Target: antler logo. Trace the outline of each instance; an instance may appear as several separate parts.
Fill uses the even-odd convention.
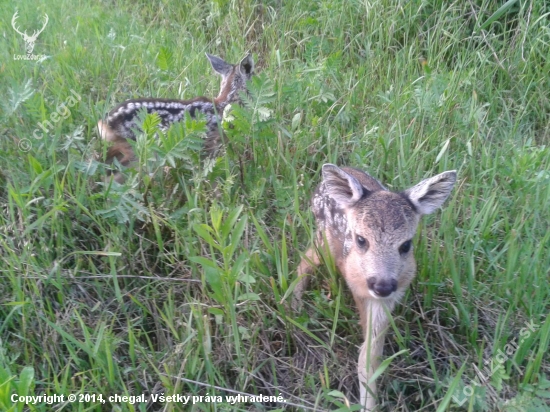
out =
[[[45,28],[49,20],[48,14],[45,14],[44,19],[44,24],[40,30],[35,30],[31,36],[28,35],[26,31],[22,32],[18,29],[16,25],[16,21],[18,17],[18,11],[16,11],[12,18],[12,25],[15,31],[21,35],[26,43],[26,48],[27,56],[31,55],[34,49],[36,41],[39,35]]]

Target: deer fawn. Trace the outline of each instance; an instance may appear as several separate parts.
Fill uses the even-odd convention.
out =
[[[220,92],[216,98],[197,97],[189,100],[180,100],[145,98],[128,100],[111,110],[105,120],[100,120],[97,126],[101,138],[113,144],[106,153],[106,163],[111,164],[115,158],[124,166],[128,166],[137,159],[127,139],[135,139],[134,131],[138,124],[138,112],[143,109],[150,113],[157,113],[161,120],[160,129],[165,130],[169,128],[171,124],[185,119],[186,112],[193,118],[200,112],[206,117],[207,125],[207,137],[205,145],[206,152],[211,155],[215,154],[223,137],[220,131],[220,121],[225,107],[230,103],[239,102],[239,91],[246,91],[246,82],[252,77],[254,70],[254,63],[252,58],[249,54],[238,64],[230,64],[218,57],[205,53],[212,67],[221,77]],[[116,173],[114,179],[121,184],[125,180],[120,173]]]
[[[322,169],[322,181],[312,197],[312,206],[317,226],[314,244],[306,252],[297,269],[300,280],[294,290],[293,305],[295,309],[300,306],[302,295],[308,284],[308,276],[321,261],[319,253],[327,246],[339,271],[345,279],[352,293],[360,315],[360,322],[365,340],[360,351],[358,365],[358,375],[360,386],[360,400],[364,411],[372,411],[376,406],[376,387],[371,377],[379,365],[386,329],[389,323],[388,315],[405,292],[415,275],[416,264],[412,251],[412,242],[421,216],[432,213],[442,205],[449,195],[456,181],[456,171],[448,171],[427,179],[400,193],[390,192],[378,181],[362,171],[347,167],[340,168],[331,164],[325,164]]]

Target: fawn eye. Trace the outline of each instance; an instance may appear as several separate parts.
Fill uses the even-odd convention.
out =
[[[368,248],[368,244],[367,240],[363,237],[358,235],[356,235],[356,242],[359,248],[364,249]]]
[[[412,244],[411,240],[407,240],[409,241],[405,241],[399,248],[399,253],[401,254],[405,254],[409,252],[411,248]]]

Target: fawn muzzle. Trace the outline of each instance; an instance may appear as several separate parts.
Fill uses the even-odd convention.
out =
[[[375,277],[371,277],[367,279],[367,285],[371,294],[375,297],[386,298],[393,294],[397,289],[398,283],[396,279],[380,279]]]

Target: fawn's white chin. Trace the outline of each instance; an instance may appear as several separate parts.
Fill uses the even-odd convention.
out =
[[[390,300],[396,297],[396,292],[393,292],[386,296],[380,296],[370,289],[368,289],[370,296],[378,300]]]

